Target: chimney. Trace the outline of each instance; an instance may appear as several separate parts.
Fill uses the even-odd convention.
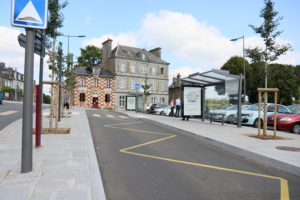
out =
[[[178,72],[177,79],[177,83],[179,87],[181,84],[181,76]]]
[[[155,55],[159,58],[161,58],[161,48],[159,47],[156,48],[149,51],[150,52]]]
[[[108,63],[110,55],[111,55],[112,45],[112,40],[108,38],[105,42],[102,43],[102,66],[107,69],[108,69],[109,65],[108,64],[110,63]]]

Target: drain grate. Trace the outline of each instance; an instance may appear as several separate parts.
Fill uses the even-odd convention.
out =
[[[296,147],[282,146],[279,146],[275,147],[276,149],[281,150],[289,151],[296,152],[300,152],[300,148]]]

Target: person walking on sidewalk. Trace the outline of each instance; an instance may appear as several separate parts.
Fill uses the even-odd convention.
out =
[[[68,114],[70,114],[69,109],[69,96],[67,92],[65,90],[64,97],[64,108],[66,108],[68,112]]]
[[[174,107],[175,109],[174,100],[173,98],[170,103],[171,109],[170,113],[169,114],[170,117],[173,117],[174,115]]]
[[[181,105],[181,101],[180,97],[178,97],[175,102],[176,108],[176,110],[175,117],[179,117],[180,113]]]

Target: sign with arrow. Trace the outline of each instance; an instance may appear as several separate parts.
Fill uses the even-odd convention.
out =
[[[28,28],[42,29],[46,29],[47,25],[47,16],[48,4],[48,0],[12,0],[12,8],[11,21],[11,25],[14,26]]]

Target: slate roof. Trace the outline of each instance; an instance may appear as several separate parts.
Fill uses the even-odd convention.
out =
[[[131,47],[120,45],[119,45],[114,49],[112,50],[111,54],[111,58],[119,58],[131,60],[146,62],[162,64],[164,64],[168,65],[170,63],[168,63],[147,50],[139,48]],[[146,55],[145,56],[143,60],[142,54]]]
[[[78,67],[74,69],[71,71],[77,75],[91,76],[93,75],[93,71],[91,70],[87,67]],[[110,78],[114,77],[113,73],[110,70],[106,69],[105,69],[101,67],[100,69],[100,73],[99,76],[105,78]]]

